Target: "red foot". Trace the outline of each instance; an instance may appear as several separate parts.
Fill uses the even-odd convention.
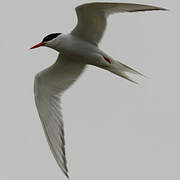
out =
[[[103,56],[106,61],[111,64],[111,62],[107,57]]]

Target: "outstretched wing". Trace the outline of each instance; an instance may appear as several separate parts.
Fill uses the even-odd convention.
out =
[[[59,55],[59,56],[55,64],[41,72],[36,75],[34,85],[35,100],[37,108],[43,127],[48,143],[56,161],[63,172],[68,178],[68,172],[66,159],[65,152],[64,127],[62,117],[60,103],[60,98],[62,94],[67,88],[73,84],[73,83],[79,76],[82,72],[85,66],[84,64],[79,64],[68,59],[63,56]]]
[[[72,34],[90,42],[96,45],[99,43],[102,37],[106,27],[107,22],[106,20],[108,16],[108,15],[119,12],[130,12],[143,11],[162,10],[166,10],[166,9],[158,7],[146,5],[137,4],[123,3],[87,3],[76,7],[76,11],[78,19],[78,21],[77,25],[71,33]]]

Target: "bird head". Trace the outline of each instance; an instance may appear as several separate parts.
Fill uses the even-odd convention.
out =
[[[56,41],[55,41],[58,36],[62,34],[60,33],[52,33],[54,34],[50,34],[43,38],[42,42],[41,42],[30,48],[31,49],[37,48],[43,46],[45,46],[53,48],[56,43]]]

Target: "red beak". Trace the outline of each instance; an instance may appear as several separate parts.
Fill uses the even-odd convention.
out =
[[[46,43],[43,42],[39,43],[34,46],[29,49],[32,49],[37,48],[41,46],[44,46],[45,44]]]

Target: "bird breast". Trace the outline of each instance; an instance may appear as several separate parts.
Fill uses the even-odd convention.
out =
[[[87,41],[81,40],[81,39],[70,34],[66,35],[61,35],[57,40],[57,48],[56,50],[63,54],[67,57],[71,58],[76,59],[86,64],[98,65],[102,61],[101,52],[97,46]]]

